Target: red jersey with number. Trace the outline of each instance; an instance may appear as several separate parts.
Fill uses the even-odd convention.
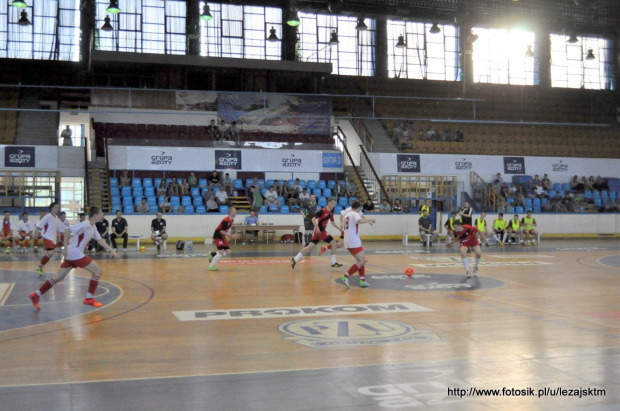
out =
[[[231,227],[234,221],[234,219],[229,218],[231,217],[225,217],[220,223],[215,230],[213,236],[214,239],[225,239],[225,236],[220,232],[223,231],[228,231]]]
[[[461,230],[454,233],[461,241],[462,246],[472,247],[478,245],[479,245],[476,234],[479,230],[475,227],[469,225],[463,224]]]
[[[317,219],[319,231],[322,232],[326,231],[326,228],[329,221],[334,221],[333,209],[332,211],[330,211],[326,208],[322,208],[322,209],[316,212],[315,217]]]

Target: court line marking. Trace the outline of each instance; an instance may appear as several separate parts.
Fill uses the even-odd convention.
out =
[[[597,259],[596,262],[597,263],[603,266],[616,269],[620,269],[620,267],[617,267],[606,264],[600,261],[601,259],[609,257],[620,257],[620,255],[611,255],[607,256],[604,256]]]
[[[8,299],[9,296],[15,285],[14,281],[11,283],[0,283],[0,295],[1,293],[0,302],[0,306],[3,306]],[[4,290],[4,292],[1,291]]]

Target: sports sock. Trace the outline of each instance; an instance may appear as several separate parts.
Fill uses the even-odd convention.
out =
[[[98,276],[93,275],[90,280],[88,290],[88,294],[90,294],[90,297],[87,294],[87,298],[91,298],[92,298],[92,294],[94,294],[98,285],[100,277]]]
[[[507,233],[505,233],[503,237],[503,241],[501,242],[506,242],[507,237]]]
[[[463,264],[467,271],[469,271],[469,262],[467,258],[468,257],[462,257],[462,260]]]
[[[349,269],[345,275],[347,278],[354,274],[359,270],[359,266],[355,262]]]
[[[53,278],[51,278],[45,282],[35,294],[36,294],[39,296],[40,296],[48,291],[56,284]]]
[[[500,242],[500,240],[498,234],[494,234],[493,237],[497,240],[495,241]]]
[[[297,262],[304,256],[302,255],[300,251],[294,258],[294,261]]]
[[[40,265],[41,267],[46,265],[50,259],[50,255],[49,257],[46,253],[41,260]]]
[[[359,268],[359,275],[361,281],[365,280],[365,267],[363,266]]]
[[[481,257],[476,257],[475,260],[475,266],[473,266],[477,269],[479,265],[479,263],[481,259]]]
[[[222,255],[218,253],[217,252],[213,259],[210,265],[210,267],[214,267],[217,262],[221,259]]]
[[[332,265],[336,263],[336,256],[337,255],[333,254],[331,256],[331,261]]]

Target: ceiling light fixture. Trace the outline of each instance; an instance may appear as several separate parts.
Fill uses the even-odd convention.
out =
[[[203,10],[200,16],[200,20],[201,19],[208,22],[209,21],[212,19],[213,19],[213,17],[210,12],[209,6],[206,3],[203,7]]]
[[[587,56],[584,58],[589,61],[596,59],[595,58],[595,56],[593,52],[593,49],[590,48],[588,51]]]
[[[276,34],[276,31],[274,27],[272,26],[270,30],[270,34],[267,39],[268,41],[273,42],[278,41],[279,39]]]
[[[300,24],[300,20],[298,14],[299,13],[295,10],[290,10],[289,13],[289,17],[287,20],[287,25],[291,26],[292,27],[296,27]]]
[[[440,27],[439,29],[438,24],[437,22],[433,22],[431,27],[429,31],[429,32],[433,34],[437,34],[441,32]]]
[[[109,16],[106,16],[104,19],[104,23],[102,27],[101,26],[101,30],[106,31],[113,31],[113,26],[111,25],[111,21]]]
[[[111,14],[117,14],[121,12],[121,10],[119,7],[118,0],[111,0],[109,5],[106,11]]]
[[[21,15],[21,17],[18,22],[19,25],[24,26],[31,25],[31,23],[28,18],[28,16],[26,10],[22,10]]]
[[[404,40],[404,36],[399,34],[397,44],[396,43],[395,48],[405,48],[406,46],[406,44]]]
[[[336,31],[337,30],[333,30],[331,34],[329,44],[332,46],[337,45],[339,44],[338,35]]]
[[[365,25],[364,17],[360,16],[358,19],[357,23],[356,30],[361,31],[366,31],[368,28],[366,24]]]

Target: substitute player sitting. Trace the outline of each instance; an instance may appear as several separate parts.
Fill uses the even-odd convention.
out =
[[[102,270],[96,262],[84,254],[84,248],[90,241],[92,237],[115,258],[119,258],[119,256],[100,236],[96,228],[95,224],[103,218],[103,214],[98,207],[91,207],[89,211],[89,220],[81,223],[75,224],[66,229],[64,235],[64,248],[62,252],[64,256],[64,260],[61,265],[59,271],[43,284],[36,292],[29,295],[30,298],[35,308],[40,309],[39,301],[41,296],[51,289],[54,285],[62,281],[73,268],[84,268],[92,273],[87,292],[82,304],[97,307],[104,305],[94,299],[95,292],[102,274]]]
[[[316,212],[316,213],[312,220],[314,227],[314,234],[310,241],[310,243],[299,252],[296,256],[291,259],[291,267],[294,269],[297,262],[304,256],[309,255],[318,243],[320,241],[324,241],[328,244],[332,243],[334,239],[326,230],[326,228],[329,220],[333,226],[340,230],[340,228],[334,221],[333,213],[336,203],[336,198],[330,197],[327,202],[327,206]],[[331,267],[340,267],[343,265],[336,262],[336,247],[331,247],[332,263]]]
[[[454,235],[461,240],[460,248],[460,252],[463,264],[466,269],[466,277],[470,278],[471,276],[469,268],[469,262],[466,255],[468,248],[472,248],[475,254],[475,262],[473,274],[477,278],[479,264],[481,257],[481,248],[476,235],[478,231],[477,228],[467,225],[462,225],[460,221],[457,221],[454,225]]]
[[[499,213],[498,218],[494,220],[493,225],[493,229],[494,237],[497,241],[500,246],[503,246],[506,240],[507,236],[506,227],[507,229],[507,221],[503,219],[503,213]]]
[[[444,225],[447,231],[447,237],[448,237],[446,246],[451,246],[454,241],[454,225],[456,221],[460,222],[460,218],[457,216],[457,212],[452,211],[450,218],[448,219]]]
[[[485,212],[481,212],[480,217],[475,220],[475,225],[478,230],[478,237],[485,245],[487,247],[489,246],[488,242],[488,238],[487,225],[485,218],[486,218],[486,214]]]
[[[208,269],[210,271],[218,271],[219,269],[215,266],[221,258],[232,253],[230,246],[227,240],[227,237],[234,240],[238,236],[228,233],[233,223],[236,216],[236,208],[231,206],[228,210],[228,216],[223,219],[214,231],[213,237],[213,241],[219,251],[215,252],[210,252],[209,259],[210,265]]]
[[[29,244],[29,242],[33,237],[33,225],[31,221],[29,221],[29,216],[27,212],[22,213],[22,220],[19,221],[18,226],[18,235],[16,238],[16,242],[18,245],[18,252],[23,253],[25,252]],[[21,248],[19,247],[20,245],[19,241],[22,241]]]
[[[340,278],[346,287],[350,288],[348,280],[350,276],[358,272],[360,280],[360,286],[364,288],[369,286],[365,279],[365,257],[361,239],[359,235],[359,224],[369,223],[371,226],[375,223],[375,219],[362,217],[360,210],[362,204],[356,200],[351,204],[351,211],[344,216],[344,230],[345,234],[344,241],[344,245],[355,258],[356,262],[349,269],[345,274],[340,276]]]
[[[514,241],[517,245],[519,240],[523,244],[522,234],[521,223],[517,214],[515,214],[512,220],[508,223],[507,232],[508,245],[512,245],[512,234],[515,234],[518,239]]]
[[[532,245],[536,246],[537,244],[536,240],[538,233],[534,228],[537,225],[535,220],[532,216],[532,211],[527,209],[527,214],[521,221],[523,231],[523,235],[527,246],[529,246],[531,241]]]

